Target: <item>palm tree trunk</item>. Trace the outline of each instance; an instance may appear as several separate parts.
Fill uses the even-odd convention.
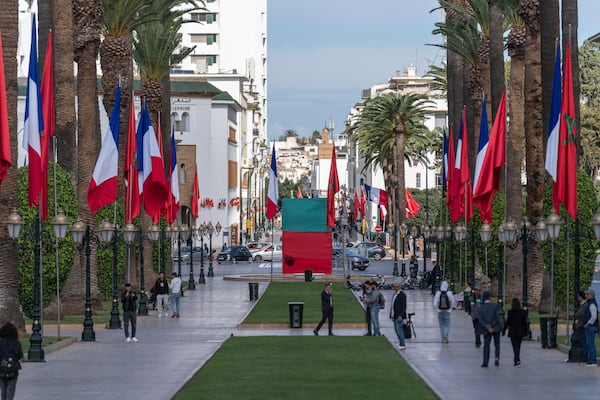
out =
[[[497,0],[488,0],[489,8],[489,56],[491,92],[491,120],[494,120],[501,98],[505,85],[503,29],[502,24],[502,13]]]
[[[2,26],[3,58],[5,72],[9,130],[11,132],[17,132],[17,105],[18,93],[17,70],[17,50],[19,33],[18,28],[18,0],[5,0],[0,15],[0,26]],[[17,260],[17,250],[13,241],[5,234],[0,236],[0,253],[4,255],[0,259],[0,325],[9,322],[13,323],[21,333],[25,333],[25,326],[19,303],[19,276]],[[17,172],[17,142],[15,134],[10,143],[10,151],[13,162],[9,170],[8,175],[1,187],[2,193],[0,212],[0,221],[5,221],[14,208],[18,207]]]
[[[395,216],[398,228],[406,219],[406,215],[405,211],[406,207],[405,186],[404,148],[405,140],[404,127],[400,129],[397,129],[395,150],[396,156],[396,168],[397,185],[396,192],[397,196],[396,203],[396,209],[397,215]]]

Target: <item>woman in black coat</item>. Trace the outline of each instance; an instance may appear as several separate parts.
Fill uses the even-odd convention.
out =
[[[527,312],[521,308],[521,304],[517,298],[513,298],[512,303],[512,309],[508,311],[508,316],[506,320],[502,335],[504,336],[508,329],[508,336],[510,337],[514,355],[514,366],[519,368],[521,364],[520,357],[520,353],[521,343],[523,339],[527,334]]]
[[[0,390],[2,399],[11,400],[14,398],[18,376],[18,370],[21,368],[20,361],[23,357],[22,347],[18,339],[18,332],[16,327],[10,323],[6,323],[0,330],[0,365],[0,386]]]

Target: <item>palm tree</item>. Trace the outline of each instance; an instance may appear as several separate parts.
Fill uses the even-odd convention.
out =
[[[489,59],[490,73],[491,115],[493,121],[505,87],[504,56],[504,42],[503,37],[504,31],[503,27],[502,0],[488,0],[489,6]]]
[[[360,115],[356,132],[356,137],[359,144],[359,150],[367,165],[376,162],[384,171],[384,179],[387,175],[386,185],[392,199],[390,220],[396,221],[398,227],[405,219],[406,200],[405,195],[405,180],[404,165],[407,140],[412,135],[424,137],[428,131],[424,124],[424,118],[427,106],[429,102],[423,95],[390,93],[370,100]],[[364,153],[370,150],[374,153]]]
[[[1,33],[2,37],[3,63],[5,69],[9,132],[17,132],[17,105],[18,93],[17,70],[18,24],[18,0],[5,0],[0,15],[0,24],[3,28]],[[0,252],[4,255],[0,259],[0,310],[0,325],[10,321],[18,328],[20,332],[24,332],[24,322],[19,303],[19,275],[17,263],[17,254],[16,247],[10,238],[6,234],[0,235]],[[7,177],[0,188],[2,192],[2,202],[4,206],[0,208],[0,221],[6,221],[13,208],[17,207],[18,203],[17,176],[17,143],[16,136],[12,137],[10,144],[10,151],[13,162]]]

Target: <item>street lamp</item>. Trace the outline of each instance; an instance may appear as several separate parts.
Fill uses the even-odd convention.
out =
[[[94,324],[92,316],[91,289],[91,282],[90,259],[91,252],[90,243],[93,240],[98,240],[96,236],[92,236],[91,230],[88,224],[85,225],[80,219],[72,225],[71,230],[74,240],[78,247],[79,251],[85,250],[86,262],[85,293],[85,310],[83,324],[82,341],[96,341],[95,334],[93,327]]]
[[[207,224],[203,223],[195,230],[194,234],[201,239],[201,262],[200,267],[199,284],[205,284],[206,282],[204,270],[204,258],[206,251],[205,253],[204,246],[204,232],[206,229],[206,225]]]
[[[551,243],[551,302],[550,306],[552,316],[554,313],[554,306],[555,308],[554,299],[554,267],[555,241],[558,237],[560,232],[560,228],[562,223],[559,216],[554,212],[549,215],[545,224],[547,227],[547,235],[550,239]]]
[[[98,229],[100,236],[100,240],[105,243],[112,242],[113,257],[112,274],[112,302],[111,315],[108,327],[110,329],[121,329],[121,323],[119,315],[118,302],[117,279],[117,271],[118,231],[118,226],[111,224],[105,218]]]
[[[401,275],[402,277],[406,277],[405,261],[405,238],[407,234],[407,229],[408,231],[406,224],[403,222],[400,226],[400,234],[402,241],[402,264]]]
[[[460,256],[461,252],[462,242],[466,239],[467,233],[466,227],[462,224],[459,224],[455,226],[454,231],[454,235],[457,240],[459,243],[459,254]],[[459,256],[459,282],[462,282],[462,258]],[[454,287],[452,284],[452,291],[454,291]],[[454,277],[454,273],[452,273],[453,278]],[[465,255],[465,259],[466,261],[466,257]],[[465,266],[465,270],[466,272],[466,268]]]
[[[485,223],[481,225],[480,230],[480,235],[481,239],[484,244],[485,256],[485,266],[486,276],[488,276],[489,278],[488,259],[488,242],[490,241],[492,234],[492,229],[490,225],[491,224]]]
[[[393,239],[394,255],[394,259],[393,276],[399,276],[397,260],[397,231],[395,226],[393,223],[389,223],[387,227],[389,235],[394,238]]]
[[[197,230],[193,228],[189,228],[187,234],[187,243],[190,249],[190,257],[189,261],[190,269],[189,273],[188,290],[195,290],[196,288],[194,276],[193,271],[193,264],[194,242],[194,238]]]
[[[221,228],[221,226],[219,222],[217,222],[216,226],[213,227],[212,222],[209,222],[205,227],[205,233],[208,237],[209,239],[209,266],[208,277],[214,277],[213,265],[212,252],[212,238],[214,234],[219,235]]]
[[[507,243],[507,238],[505,230],[506,222],[504,222],[497,228],[497,234],[500,245],[498,251],[499,256],[497,270],[498,268],[498,303],[500,306],[500,310],[503,310],[504,296],[503,292],[504,276],[504,258],[503,258],[505,246]]]
[[[432,235],[432,227],[429,225],[425,225],[420,229],[423,233],[424,241],[423,262],[423,275],[427,271],[426,266],[427,259],[431,257],[430,256],[428,249],[428,243]]]

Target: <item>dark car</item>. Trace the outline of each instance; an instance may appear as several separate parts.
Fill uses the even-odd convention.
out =
[[[186,246],[181,248],[181,261],[185,263],[189,263],[191,258],[190,247]],[[201,247],[195,246],[193,249],[193,253],[192,255],[194,260],[200,260],[203,251]],[[179,252],[176,248],[172,255],[174,263],[179,261]]]
[[[225,261],[252,261],[252,254],[246,246],[230,246],[225,249],[218,254],[217,259],[218,263]]]
[[[350,248],[346,248],[345,253],[347,260],[350,260],[351,270],[358,269],[363,272],[369,265],[369,261],[368,257],[354,253]],[[333,248],[332,262],[334,267],[343,268],[342,259],[342,248]]]
[[[386,252],[384,248],[380,245],[375,242],[362,242],[355,245],[350,249],[354,252],[361,255],[365,255],[370,258],[372,258],[376,260],[380,260],[386,256]]]

